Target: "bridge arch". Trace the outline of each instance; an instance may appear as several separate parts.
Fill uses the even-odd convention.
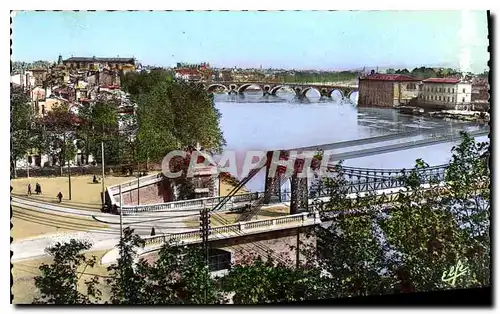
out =
[[[335,89],[331,89],[328,93],[328,97],[331,97],[334,92],[337,91],[339,92],[342,99],[345,98],[345,93],[342,89],[338,88],[333,88]]]
[[[351,89],[353,90],[347,91],[347,98],[350,98],[353,93],[358,93],[360,92],[356,89]]]
[[[315,90],[321,98],[322,95],[321,90],[318,89],[318,88],[311,86],[308,87],[306,87],[301,90],[301,96],[306,97],[307,92],[311,90]]]
[[[242,85],[237,89],[238,93],[242,93],[248,88],[251,86],[260,87],[258,88],[262,91],[264,91],[263,86],[253,83],[247,83]]]
[[[270,94],[272,95],[276,95],[277,92],[281,89],[285,89],[290,91],[295,92],[295,89],[293,87],[286,85],[279,85],[272,87],[270,90]]]
[[[223,91],[227,91],[228,89],[228,87],[222,84],[219,84],[215,83],[217,84],[212,84],[208,86],[207,87],[206,89],[208,93],[211,93],[215,91],[218,87],[221,87],[225,90]]]

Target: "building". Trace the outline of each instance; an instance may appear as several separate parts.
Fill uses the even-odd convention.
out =
[[[212,79],[213,71],[208,63],[194,64],[181,63],[177,63],[175,70],[174,68],[175,74],[175,78],[180,80],[191,81],[211,81]]]
[[[422,83],[419,88],[419,92],[418,103],[420,107],[424,107],[438,109],[454,109],[458,110],[469,109],[471,104],[472,84],[469,82],[465,82],[460,79],[454,78],[429,78],[422,81]]]
[[[78,57],[72,57],[62,61],[63,65],[68,69],[73,70],[83,70],[96,71],[104,69],[113,70],[117,70],[125,72],[132,71],[136,69],[136,63],[134,58],[116,58]]]
[[[379,74],[372,71],[370,75],[359,78],[359,91],[358,106],[369,106],[389,108],[396,106],[405,105],[418,96],[418,85],[420,81],[419,79],[406,75],[398,74]]]
[[[175,79],[186,81],[200,81],[202,77],[201,76],[198,70],[199,69],[191,68],[183,68],[179,69],[175,69]]]
[[[44,83],[48,75],[48,69],[38,68],[34,69],[29,70],[31,71],[34,78],[34,85],[32,86],[43,86]]]
[[[35,86],[35,82],[36,80],[31,71],[22,71],[24,72],[12,75],[11,76],[11,83],[21,86],[21,87],[29,90],[30,89]]]

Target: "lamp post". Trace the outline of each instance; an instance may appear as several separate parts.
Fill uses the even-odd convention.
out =
[[[29,175],[30,161],[29,163],[30,159],[30,153],[31,153],[29,150],[27,157],[27,178],[29,179],[30,176]]]
[[[101,141],[101,151],[102,175],[102,204],[104,207],[105,193],[105,173],[104,156],[104,143],[105,142]]]
[[[68,146],[66,140],[66,133],[64,133],[63,136],[63,145],[62,149],[64,149],[63,160],[67,163],[68,179],[68,199],[71,200],[72,198],[71,177],[70,158],[68,158],[67,147]]]

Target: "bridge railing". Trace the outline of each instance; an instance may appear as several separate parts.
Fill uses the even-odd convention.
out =
[[[403,187],[407,184],[403,179],[403,175],[401,172],[397,175],[384,178],[371,178],[364,180],[358,180],[343,186],[339,187],[346,194],[366,192]],[[414,172],[417,175],[420,182],[423,184],[431,183],[431,181],[440,182],[445,181],[446,167],[434,167],[432,168],[428,168],[420,169]],[[328,189],[319,190],[319,196],[323,197],[329,195]],[[410,176],[413,172],[411,171],[406,171],[404,175]]]
[[[156,212],[176,210],[188,210],[208,208],[214,206],[224,199],[225,196],[219,196],[217,197],[212,197],[200,198],[189,200],[173,201],[173,202],[153,204],[140,205],[126,206],[122,206],[123,214],[133,214],[143,212]],[[232,196],[229,201],[225,204],[221,210],[226,210],[234,208],[236,206],[240,206],[245,203],[249,203],[259,198],[259,192],[254,192],[252,193],[246,193]]]
[[[344,190],[348,194],[403,187],[405,183],[402,179],[402,171],[399,171],[390,176],[370,177],[370,174],[359,172],[359,175],[353,175],[348,171],[342,174],[351,181],[353,176],[359,179],[339,188]],[[123,213],[129,215],[142,212],[158,212],[176,210],[191,210],[212,207],[222,201],[226,197],[222,196],[211,197],[152,204],[126,206],[122,206]],[[239,206],[258,200],[263,196],[264,192],[254,192],[252,193],[246,193],[232,196],[229,201],[222,206],[219,210],[229,210]],[[416,170],[416,172],[423,183],[428,183],[432,180],[443,181],[445,176],[445,172],[447,165],[431,167]],[[329,194],[327,190],[320,191],[319,196],[326,196]],[[412,173],[411,169],[405,172],[408,175]]]
[[[290,225],[290,227],[296,227],[296,225],[311,225],[320,223],[319,212],[305,212],[300,214],[289,215],[267,219],[242,222],[239,223],[213,227],[212,232],[209,236],[210,240],[220,239],[222,235],[230,235],[227,237],[235,237],[243,235],[249,231],[254,231],[257,229],[265,229],[262,231],[269,231],[275,228],[281,228],[285,225]],[[145,242],[146,246],[175,242],[185,242],[201,240],[201,232],[198,230],[195,230],[186,232],[154,236],[145,238]]]

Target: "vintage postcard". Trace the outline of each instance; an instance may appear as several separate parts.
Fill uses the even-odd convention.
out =
[[[490,287],[490,124],[489,11],[16,11],[12,13],[10,88],[11,133],[10,159],[12,298],[13,304],[262,304],[300,302],[364,303],[371,296],[434,291],[441,302],[473,302],[466,298],[442,299],[440,290]],[[431,299],[419,299],[421,304],[433,304]]]

